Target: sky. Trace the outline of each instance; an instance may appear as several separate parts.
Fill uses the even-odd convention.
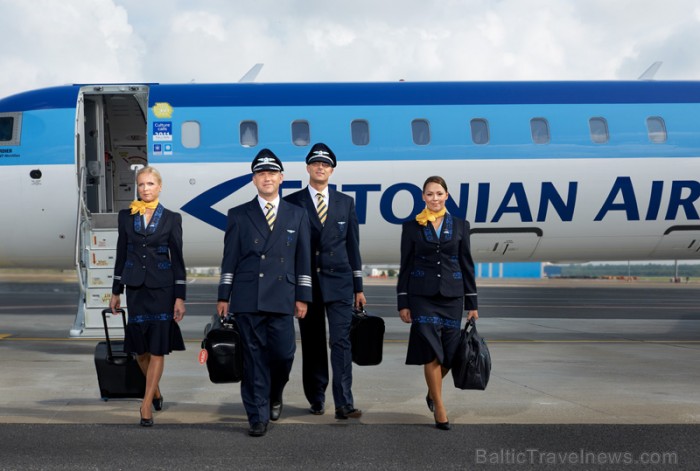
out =
[[[695,48],[700,42],[700,4],[695,0],[421,0],[125,0],[0,0],[0,14],[4,44],[0,51],[0,97],[30,89],[70,83],[116,82],[205,83],[238,81],[256,62],[265,64],[256,81],[263,82],[386,81],[595,80],[637,79],[656,60],[664,63],[655,78],[659,80],[694,80],[700,77],[700,57]]]

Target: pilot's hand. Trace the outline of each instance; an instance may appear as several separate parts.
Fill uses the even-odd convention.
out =
[[[118,295],[112,294],[110,301],[109,306],[113,314],[114,315],[116,315],[120,313],[116,311],[121,308],[120,307],[120,295]]]
[[[218,315],[222,318],[226,316],[228,312],[228,309],[229,303],[225,301],[218,301],[217,304],[217,311]]]
[[[307,303],[302,301],[295,301],[295,317],[298,319],[302,319],[306,316],[307,310]]]
[[[467,321],[468,322],[473,319],[475,321],[479,318],[478,311],[479,310],[470,310],[469,312],[468,310]]]
[[[361,308],[366,305],[366,300],[365,296],[363,292],[356,292],[354,296],[354,305],[355,309],[359,311],[359,310],[363,309]]]
[[[410,309],[406,308],[402,308],[399,312],[401,320],[406,323],[411,323],[412,319],[411,318],[411,313]]]

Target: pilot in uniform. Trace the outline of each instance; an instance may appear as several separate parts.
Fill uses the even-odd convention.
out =
[[[333,380],[332,389],[337,419],[358,418],[363,413],[354,407],[352,391],[352,358],[350,336],[353,306],[358,309],[367,302],[363,294],[362,267],[359,245],[359,229],[353,198],[328,186],[328,181],[337,163],[336,157],[330,148],[322,143],[316,143],[306,157],[307,171],[310,177],[308,187],[287,196],[285,200],[305,209],[309,216],[311,227],[311,236],[313,300],[305,318],[299,320],[303,362],[302,375],[305,395],[311,406],[309,412],[321,416],[325,411],[325,392],[329,382],[328,359],[326,340],[326,315],[328,320]]]
[[[296,349],[293,317],[303,318],[312,296],[308,216],[304,210],[280,199],[279,187],[283,180],[283,164],[272,151],[263,148],[252,161],[253,182],[259,194],[251,201],[229,210],[218,294],[217,312],[222,316],[229,312],[235,314],[243,346],[243,378],[241,384],[241,395],[250,425],[249,433],[252,437],[266,435],[269,420],[277,420],[281,414],[283,389],[288,381]]]

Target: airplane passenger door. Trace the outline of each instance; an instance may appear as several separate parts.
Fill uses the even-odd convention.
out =
[[[147,165],[147,105],[148,87],[139,85],[127,86],[113,85],[83,87],[80,93],[76,137],[79,170],[84,177],[83,197],[89,213],[115,213],[129,205],[135,194],[134,174],[131,165]]]
[[[512,261],[525,261],[530,260],[541,239],[543,232],[540,228],[471,228],[471,251],[474,258],[480,261],[487,262]]]

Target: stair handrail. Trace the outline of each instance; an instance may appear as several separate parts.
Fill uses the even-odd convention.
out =
[[[78,209],[76,229],[75,264],[78,277],[81,294],[85,294],[87,290],[86,284],[83,278],[83,273],[81,265],[81,255],[83,247],[84,237],[84,225],[89,219],[89,214],[84,201],[83,195],[86,183],[86,176],[85,178],[86,167],[82,166],[80,169],[79,178],[78,205]]]

